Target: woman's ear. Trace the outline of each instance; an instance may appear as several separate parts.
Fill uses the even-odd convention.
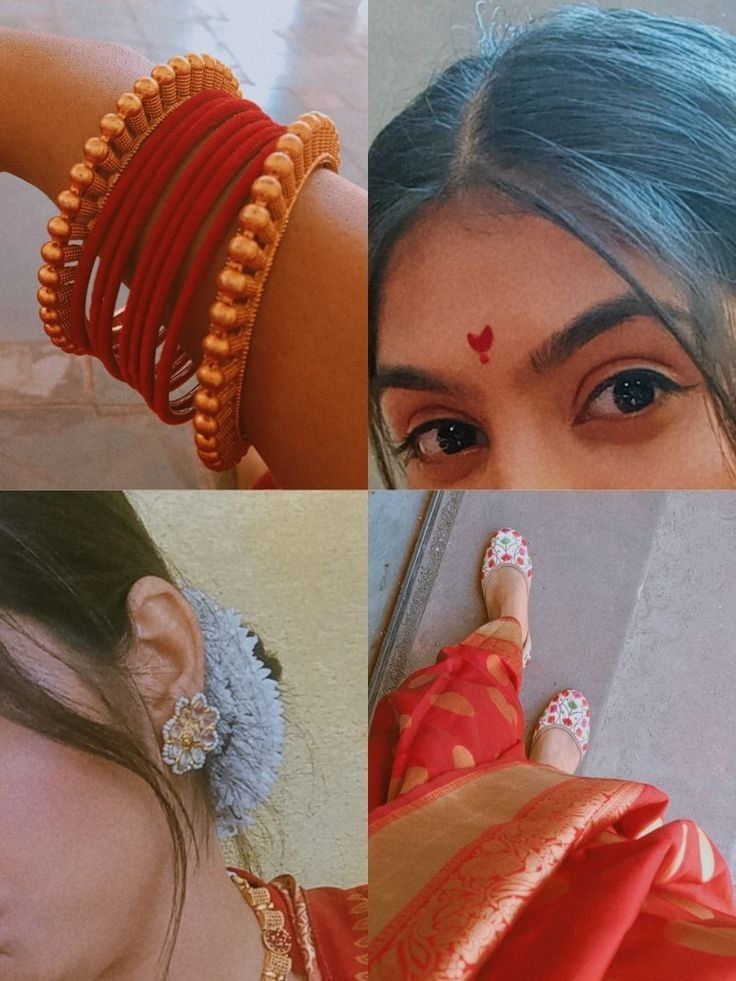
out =
[[[129,666],[136,685],[155,721],[161,724],[172,715],[177,698],[182,695],[189,697],[202,690],[204,683],[204,646],[197,618],[180,591],[163,579],[147,575],[135,582],[128,593],[128,607],[135,634],[133,646],[129,655]]]

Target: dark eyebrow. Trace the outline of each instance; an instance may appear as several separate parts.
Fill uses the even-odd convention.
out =
[[[470,393],[471,389],[455,383],[450,384],[437,376],[422,370],[403,365],[389,366],[378,369],[372,381],[373,394],[379,398],[385,389],[394,388],[417,391],[425,391],[443,394],[461,395]]]
[[[679,321],[687,321],[689,317],[687,311],[669,304],[658,301],[654,303],[634,294],[625,294],[590,308],[578,316],[561,330],[552,334],[531,353],[530,360],[535,371],[541,373],[562,363],[582,347],[600,335],[633,318],[642,316],[657,319],[664,323],[663,316]],[[469,387],[450,383],[426,371],[405,365],[389,365],[378,369],[372,381],[371,386],[375,397],[379,398],[386,389],[394,388],[460,396],[476,393]]]
[[[626,294],[592,307],[580,315],[560,331],[550,335],[529,357],[535,371],[540,373],[565,361],[575,352],[600,335],[635,317],[647,317],[659,320],[664,324],[663,316],[680,321],[688,319],[687,311],[669,304],[660,302],[649,302],[634,294]]]

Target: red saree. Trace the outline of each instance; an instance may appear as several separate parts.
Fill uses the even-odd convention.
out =
[[[668,798],[653,787],[628,781],[575,777],[526,760],[523,739],[523,717],[518,695],[521,673],[520,630],[515,620],[499,620],[472,635],[462,644],[444,649],[435,665],[416,672],[378,705],[370,735],[370,976],[373,981],[482,978],[557,981],[637,981],[736,979],[736,916],[728,867],[703,831],[690,820],[662,824]]]
[[[267,883],[245,870],[231,868],[235,872],[253,885],[268,888],[274,906],[283,913],[286,927],[292,936],[292,972],[311,981],[368,981],[367,932],[367,890],[364,886],[348,890],[326,887],[302,889],[291,876],[282,875]]]

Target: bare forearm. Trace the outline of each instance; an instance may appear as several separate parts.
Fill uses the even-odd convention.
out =
[[[264,292],[248,359],[241,408],[241,428],[257,448],[281,486],[295,488],[363,488],[367,487],[366,256],[367,227],[367,199],[364,191],[328,171],[316,171],[302,190]],[[206,320],[213,293],[204,289],[199,295],[191,323],[199,325]],[[225,258],[225,244],[205,277],[212,283]]]
[[[113,110],[119,94],[129,89],[136,78],[149,73],[153,63],[138,53],[119,44],[0,29],[0,61],[3,83],[0,87],[0,168],[34,185],[53,199],[69,182],[68,173],[72,164],[81,160],[84,141],[98,133],[100,116]]]
[[[317,172],[305,187],[264,295],[263,318],[254,338],[242,409],[244,432],[253,431],[254,441],[284,487],[366,488],[367,484],[367,245],[367,195],[360,189],[329,172]],[[274,396],[268,413],[260,412],[272,385]]]

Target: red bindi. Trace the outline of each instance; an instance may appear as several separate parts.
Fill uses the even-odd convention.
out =
[[[488,352],[492,345],[494,338],[493,332],[491,326],[487,324],[479,334],[467,333],[467,340],[471,348],[478,353],[481,364],[486,364],[489,360]]]

